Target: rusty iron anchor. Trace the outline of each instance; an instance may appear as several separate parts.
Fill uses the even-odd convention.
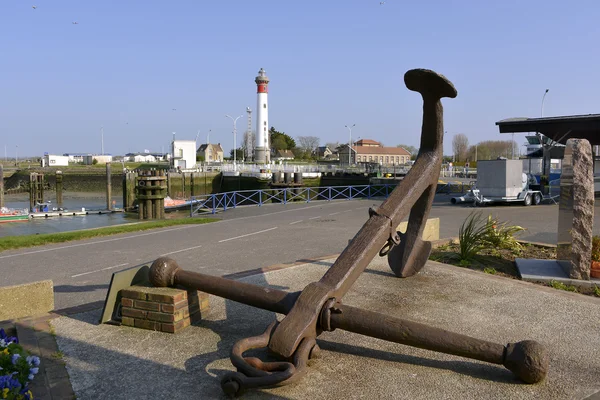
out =
[[[281,321],[270,325],[261,336],[239,340],[232,349],[231,360],[237,371],[226,375],[221,382],[223,390],[230,395],[238,395],[247,389],[286,385],[296,381],[306,372],[308,360],[320,352],[315,339],[324,331],[332,331],[336,328],[408,345],[503,365],[528,384],[539,382],[547,375],[549,358],[543,346],[535,341],[525,341],[505,346],[413,322],[341,304],[341,299],[376,255],[388,256],[388,263],[398,277],[407,277],[415,274],[424,266],[431,251],[431,242],[422,241],[421,237],[432,203],[442,160],[443,112],[441,97],[455,98],[457,93],[451,82],[441,75],[429,70],[417,69],[408,71],[404,77],[407,88],[420,93],[423,98],[423,120],[420,152],[413,167],[388,198],[375,210],[369,210],[370,217],[322,278],[308,285],[300,292],[292,293],[202,274],[184,271],[171,258],[156,259],[151,268],[151,282],[156,286],[185,286],[252,306],[286,315]],[[244,357],[245,350],[266,347],[285,361],[265,362],[253,357]],[[407,233],[395,232],[399,222],[410,212]]]

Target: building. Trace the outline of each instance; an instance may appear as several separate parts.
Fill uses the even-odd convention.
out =
[[[327,146],[320,146],[322,147],[318,147],[316,151],[316,156],[321,159],[328,159],[332,158],[333,154],[333,153],[329,147]]]
[[[351,164],[360,163],[376,163],[382,165],[397,165],[406,164],[411,158],[411,154],[406,150],[400,147],[384,147],[378,142],[368,139],[362,139],[354,143],[351,150]],[[339,152],[340,164],[348,163],[349,159],[349,147],[347,144],[340,148]]]
[[[83,163],[84,161],[84,157],[88,154],[86,153],[64,153],[63,156],[67,156],[69,160],[69,162],[74,163]]]
[[[156,162],[157,160],[156,156],[152,154],[146,153],[128,153],[127,155],[126,153],[127,160],[131,162]]]
[[[256,137],[254,158],[255,162],[268,164],[270,161],[269,127],[268,122],[268,86],[269,80],[263,68],[261,68],[255,80],[257,87]]]
[[[96,160],[96,164],[105,164],[111,162],[112,162],[112,155],[86,155],[84,156],[83,157],[83,163],[86,165],[90,165],[94,164],[94,160]]]
[[[279,161],[292,160],[295,158],[293,152],[290,150],[277,150],[274,155],[273,158],[274,161]]]
[[[198,156],[203,157],[204,161],[208,163],[215,162],[223,162],[224,152],[220,144],[221,143],[215,144],[210,144],[206,143],[208,144],[203,144],[198,148],[197,153]]]
[[[54,155],[44,154],[44,155],[41,160],[41,166],[44,167],[49,167],[68,166],[69,162],[69,157],[67,156]]]
[[[172,152],[171,163],[172,167],[178,169],[193,169],[196,165],[196,140],[172,140]]]

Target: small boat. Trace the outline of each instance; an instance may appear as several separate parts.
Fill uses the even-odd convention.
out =
[[[0,210],[0,223],[6,222],[29,221],[29,214],[28,210],[16,210],[7,208],[3,206]]]

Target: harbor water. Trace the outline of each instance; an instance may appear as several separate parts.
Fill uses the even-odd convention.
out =
[[[137,218],[127,218],[125,213],[118,212],[107,214],[92,214],[80,216],[68,216],[45,218],[33,218],[28,221],[24,221],[8,223],[0,223],[0,237],[62,232],[117,225],[139,221]],[[81,211],[82,207],[86,210],[102,210],[106,209],[106,198],[101,196],[101,194],[88,194],[86,193],[63,198],[63,208],[72,211]],[[24,196],[8,196],[5,200],[5,206],[9,208],[18,209],[29,209],[29,200]],[[112,200],[114,207],[122,208],[122,196],[113,196]],[[56,207],[55,199],[50,198],[50,207]]]

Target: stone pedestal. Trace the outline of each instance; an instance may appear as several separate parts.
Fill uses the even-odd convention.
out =
[[[560,181],[560,197],[559,208],[557,260],[570,278],[590,280],[590,272],[594,203],[593,159],[590,143],[583,139],[568,139],[566,147],[562,167],[562,173]]]

